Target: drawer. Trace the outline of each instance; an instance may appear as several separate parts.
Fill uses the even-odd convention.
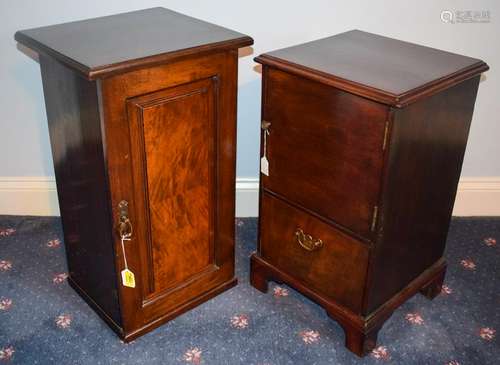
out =
[[[311,288],[321,295],[333,299],[340,304],[357,312],[361,311],[364,285],[367,268],[369,251],[367,245],[343,233],[313,216],[267,193],[263,193],[261,201],[260,232],[260,256],[273,265]]]
[[[383,159],[384,140],[388,110],[386,106],[348,93],[329,86],[271,68],[267,68],[264,73],[265,91],[263,119],[271,123],[267,146],[267,154],[269,162],[269,176],[262,176],[264,188],[279,194],[290,200],[342,225],[355,232],[368,237],[380,187]]]

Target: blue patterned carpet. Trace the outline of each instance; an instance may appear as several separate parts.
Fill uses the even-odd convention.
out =
[[[299,364],[462,364],[499,364],[500,350],[498,335],[500,328],[500,252],[496,239],[500,239],[500,219],[455,219],[449,234],[447,256],[449,266],[444,293],[431,302],[418,294],[396,312],[379,333],[378,349],[364,359],[357,358],[344,348],[342,330],[321,308],[289,288],[271,284],[269,294],[263,295],[248,285],[248,257],[255,248],[256,232],[256,219],[237,219],[237,275],[240,281],[238,286],[129,344],[122,343],[67,284],[60,220],[56,218],[0,217],[0,363],[25,364]]]

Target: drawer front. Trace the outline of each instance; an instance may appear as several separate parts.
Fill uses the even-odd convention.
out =
[[[359,242],[313,216],[300,210],[269,194],[263,192],[261,203],[260,232],[260,255],[271,264],[305,284],[320,294],[327,297],[352,310],[357,312],[361,310],[364,285],[369,253],[366,244]]]
[[[269,176],[262,175],[264,188],[273,191],[362,235],[369,235],[372,220],[379,190],[382,170],[384,140],[388,110],[386,106],[342,91],[335,88],[270,68],[265,70],[265,93],[263,119],[271,123],[267,140],[267,155],[269,162]]]

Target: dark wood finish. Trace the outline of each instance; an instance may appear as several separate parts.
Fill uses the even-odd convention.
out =
[[[263,293],[267,293],[269,281],[287,284],[323,307],[329,316],[341,325],[345,332],[346,347],[359,356],[364,356],[375,347],[376,336],[386,320],[390,318],[394,311],[406,301],[415,295],[423,288],[440,285],[445,274],[446,265],[442,259],[437,262],[427,269],[411,282],[402,290],[392,297],[375,311],[367,315],[358,314],[314,290],[304,282],[293,277],[292,274],[281,270],[257,254],[253,254],[250,259],[250,284]]]
[[[398,107],[404,106],[421,98],[433,94],[487,70],[488,66],[480,60],[365,32],[357,30],[353,30],[338,35],[267,53],[257,57],[257,61],[292,73],[325,83],[340,89],[377,101]]]
[[[345,346],[352,352],[356,354],[366,355],[375,348],[377,342],[378,332],[380,329],[380,327],[373,328],[366,331],[360,330],[348,323],[341,325],[344,331],[345,335]],[[335,320],[335,315],[331,315],[328,311],[327,313]]]
[[[47,54],[72,68],[76,69],[90,79],[95,79],[144,67],[149,67],[167,62],[171,62],[176,59],[208,52],[229,50],[254,44],[252,38],[237,32],[160,7],[54,25],[18,31],[15,35],[16,40],[35,51]]]
[[[445,278],[446,270],[444,269],[437,275],[435,277],[432,281],[425,285],[420,289],[420,293],[426,297],[430,300],[434,299],[437,296],[441,293],[443,284]]]
[[[267,290],[269,280],[284,282],[319,303],[344,328],[347,348],[362,357],[375,347],[378,333],[384,323],[402,303],[418,292],[431,299],[440,293],[446,270],[443,254],[481,72],[488,68],[484,62],[356,31],[257,57],[257,61],[263,63],[263,119],[270,124],[267,148],[269,176],[261,175],[259,234],[258,251],[251,257],[251,284],[262,292]],[[304,250],[292,233],[299,227],[310,236],[305,247],[314,251]],[[410,54],[416,58],[404,64]],[[379,95],[393,95],[392,100]]]
[[[186,302],[180,303],[169,311],[159,316],[142,326],[128,332],[125,332],[122,337],[125,342],[130,342],[137,338],[154,329],[188,311],[237,285],[237,278],[232,278],[232,279],[210,289],[210,290],[201,293],[197,296]]]
[[[260,254],[282,271],[289,272],[291,276],[305,283],[320,294],[333,298],[344,306],[358,313],[361,312],[363,288],[368,262],[368,248],[366,244],[362,243],[314,217],[298,209],[271,195],[264,193],[262,197],[261,220],[265,222],[262,226],[260,234],[261,242],[273,242],[273,244],[261,246]],[[308,251],[299,244],[295,235],[298,228],[315,238],[320,236],[324,243],[323,247],[313,251]]]
[[[32,48],[41,53],[40,58],[70,274],[69,283],[126,342],[137,337],[235,285],[234,268],[234,216],[236,133],[237,48],[252,39],[234,32],[162,9],[152,9],[105,18],[45,28],[22,33],[39,36],[48,43]],[[123,199],[128,202],[128,216],[133,227],[132,240],[124,242],[128,267],[135,274],[136,288],[122,286],[120,272],[125,268],[119,232],[120,204]],[[66,61],[86,53],[99,34],[104,44],[114,45],[107,56],[118,62],[100,69],[99,45],[87,59],[93,71],[86,71]],[[81,48],[77,50],[60,38],[79,29],[87,30],[80,34]],[[102,32],[109,28],[110,35],[86,29],[94,25]],[[129,41],[147,39],[146,44],[133,44]],[[142,52],[148,53],[139,61],[133,57]],[[55,54],[46,47],[68,53]],[[119,29],[128,29],[117,40]],[[137,25],[155,23],[143,28]]]
[[[394,112],[391,124],[391,132],[387,162],[388,169],[385,173],[379,221],[379,239],[374,251],[377,263],[371,267],[371,287],[366,296],[366,314],[375,309],[443,255],[447,234],[452,212],[479,81],[479,75],[449,89]]]
[[[74,281],[85,295],[92,298],[102,317],[114,327],[121,327],[122,322],[118,300],[117,272],[113,264],[115,255],[113,247],[113,235],[109,228],[113,219],[109,202],[109,194],[104,188],[107,184],[106,170],[98,103],[98,95],[95,81],[88,81],[48,56],[40,55],[40,62],[51,146],[57,187],[60,212],[63,226],[65,247],[70,280]]]
[[[314,207],[314,211],[356,233],[369,238],[374,205],[378,197],[383,156],[383,142],[388,110],[385,106],[362,98],[354,98],[349,93],[271,68],[268,72],[266,80],[268,90],[262,119],[271,121],[268,153],[270,176],[262,175],[264,188],[281,195],[305,207]]]

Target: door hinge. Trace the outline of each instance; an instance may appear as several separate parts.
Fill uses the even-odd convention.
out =
[[[372,232],[375,231],[376,226],[378,217],[378,206],[374,206],[373,211],[371,226],[371,230]]]
[[[383,143],[382,150],[385,151],[387,144],[388,137],[389,125],[389,121],[387,120],[385,124],[384,135],[383,139]]]

